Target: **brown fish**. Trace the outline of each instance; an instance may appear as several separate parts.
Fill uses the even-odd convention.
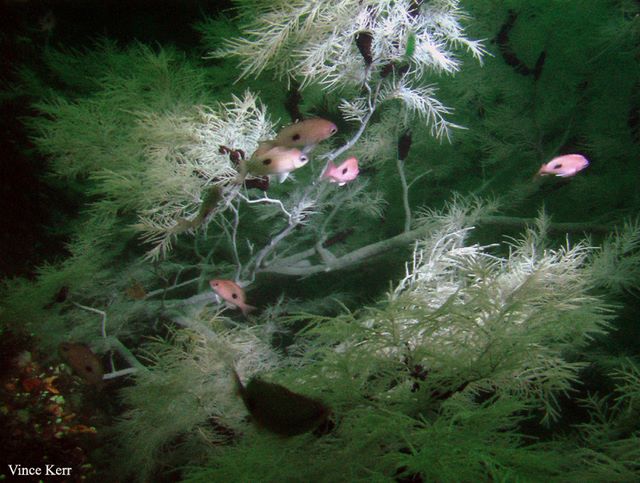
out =
[[[87,384],[101,386],[103,382],[103,369],[100,359],[93,353],[89,347],[84,344],[78,343],[64,342],[60,344],[60,349],[62,356],[77,375],[84,379]]]
[[[292,124],[281,129],[273,143],[279,146],[290,147],[304,147],[314,145],[328,138],[337,132],[337,127],[333,122],[320,118],[312,118]]]
[[[245,387],[240,380],[238,375],[234,370],[234,375],[240,395],[253,420],[257,425],[282,436],[293,436],[314,430],[327,420],[331,413],[330,409],[319,401],[291,391],[283,386],[263,381],[253,377]]]
[[[246,162],[245,171],[255,176],[272,175],[277,175],[280,182],[282,182],[286,179],[290,172],[306,165],[308,161],[308,157],[298,149],[275,145],[273,140],[260,143],[258,148],[253,154],[250,160]],[[244,172],[242,178],[244,181]]]

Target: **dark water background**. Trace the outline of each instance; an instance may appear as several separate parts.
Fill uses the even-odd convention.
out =
[[[24,65],[40,71],[39,56],[46,46],[76,49],[90,48],[99,37],[116,40],[122,47],[135,40],[152,45],[174,45],[194,55],[203,55],[199,34],[191,26],[206,15],[213,16],[218,12],[231,6],[229,1],[205,0],[49,0],[0,0],[0,89],[12,88],[17,80],[16,70]],[[33,148],[20,118],[33,115],[30,105],[31,99],[26,96],[4,98],[0,104],[0,217],[3,226],[0,232],[0,277],[31,275],[35,266],[64,254],[64,236],[56,236],[56,229],[79,210],[78,201],[69,197],[63,186],[43,180],[47,162]],[[54,24],[50,32],[43,28],[48,16],[52,16]]]

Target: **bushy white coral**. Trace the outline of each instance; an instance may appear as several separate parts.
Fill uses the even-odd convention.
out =
[[[278,356],[256,333],[260,331],[256,327],[233,330],[219,330],[212,339],[185,329],[169,340],[157,339],[147,346],[152,364],[136,375],[136,385],[123,390],[124,401],[131,406],[118,424],[124,456],[129,464],[125,466],[141,481],[148,481],[157,461],[174,456],[186,447],[191,449],[184,456],[192,462],[210,452],[212,444],[227,441],[233,434],[245,431],[248,427],[245,420],[246,411],[237,392],[232,370],[237,370],[243,379],[262,371],[272,370],[279,365]],[[210,322],[221,323],[218,318]],[[179,445],[176,438],[183,438]]]
[[[479,60],[485,52],[480,42],[468,39],[464,34],[460,21],[465,17],[459,9],[457,0],[442,0],[426,2],[411,0],[394,1],[386,0],[344,0],[328,2],[288,1],[261,2],[238,0],[241,21],[245,21],[242,37],[227,40],[224,46],[213,51],[210,56],[237,58],[241,77],[257,75],[270,67],[278,77],[299,78],[303,86],[317,82],[326,90],[371,84],[372,74],[386,68],[406,66],[405,74],[388,74],[393,80],[381,91],[374,94],[375,101],[399,99],[406,108],[404,116],[415,115],[432,124],[432,134],[440,137],[448,135],[449,124],[443,118],[450,111],[434,97],[434,87],[421,85],[423,76],[430,72],[454,73],[460,67],[455,52],[458,47],[465,47]],[[361,98],[342,104],[348,118],[362,120],[366,112],[366,105]],[[359,35],[364,35],[371,40],[369,47],[361,46],[365,54],[360,51],[355,39]]]
[[[451,375],[473,391],[492,391],[520,394],[523,399],[535,400],[544,407],[546,419],[557,416],[555,402],[557,391],[567,391],[582,365],[569,362],[563,358],[564,349],[586,342],[591,335],[603,331],[607,323],[606,303],[589,293],[594,286],[588,262],[589,248],[584,244],[552,250],[542,248],[540,242],[545,236],[535,228],[528,229],[522,240],[513,243],[508,258],[492,255],[486,247],[465,242],[471,229],[469,222],[488,208],[476,203],[464,203],[459,200],[450,205],[449,210],[430,216],[431,234],[417,244],[405,277],[391,293],[388,308],[362,321],[367,337],[354,345],[349,342],[342,344],[342,350],[373,352],[379,357],[400,358],[409,353],[413,361],[433,370]]]
[[[273,137],[273,127],[267,115],[266,110],[252,93],[246,92],[242,98],[234,96],[231,102],[221,103],[214,108],[199,106],[190,107],[185,114],[179,115],[175,113],[144,115],[138,127],[138,134],[145,144],[146,169],[139,181],[148,195],[138,199],[140,220],[136,227],[145,239],[155,245],[148,255],[154,258],[165,254],[170,248],[174,236],[188,228],[186,221],[195,217],[210,185],[227,185],[237,174],[237,167],[233,166],[228,155],[219,151],[220,145],[243,151],[248,157],[256,148],[259,141]]]
[[[460,23],[464,17],[457,0],[443,0],[424,2],[409,0],[394,1],[388,0],[344,0],[328,2],[309,2],[304,0],[263,2],[242,0],[238,2],[241,19],[246,20],[245,37],[228,40],[225,46],[211,55],[218,56],[238,57],[242,76],[256,75],[269,66],[280,76],[300,76],[304,82],[319,82],[328,87],[342,86],[361,82],[365,79],[364,64],[353,38],[360,31],[369,31],[373,38],[371,53],[373,60],[372,67],[377,68],[387,63],[404,61],[408,42],[415,40],[415,49],[411,55],[413,71],[418,77],[432,69],[453,73],[459,67],[454,52],[457,47],[465,47],[480,60],[484,52],[480,43],[467,38]]]

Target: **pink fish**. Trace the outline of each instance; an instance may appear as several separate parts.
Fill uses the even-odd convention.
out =
[[[350,157],[338,166],[336,166],[331,160],[322,176],[329,179],[330,182],[337,183],[342,186],[348,182],[352,181],[357,177],[359,173],[358,160],[354,157]]]
[[[231,305],[240,309],[245,316],[251,311],[256,309],[256,307],[246,304],[246,299],[244,290],[237,284],[231,280],[219,279],[214,279],[209,282],[211,287],[216,294]]]
[[[320,118],[312,118],[288,126],[279,131],[274,143],[279,146],[292,147],[312,146],[328,138],[337,132],[337,128],[335,124],[327,120]]]
[[[542,165],[536,176],[553,175],[561,177],[569,177],[573,176],[588,166],[589,162],[584,156],[577,154],[568,154],[562,156],[556,157],[547,163]]]
[[[272,175],[277,175],[280,182],[284,181],[290,172],[307,164],[308,160],[308,156],[298,149],[275,145],[273,141],[266,141],[261,143],[257,149],[246,163],[245,170],[249,173],[257,176]]]
[[[266,140],[268,141],[263,141],[259,142],[258,147],[254,152],[251,157],[251,159],[258,159],[262,157],[276,146],[275,142],[271,140]]]

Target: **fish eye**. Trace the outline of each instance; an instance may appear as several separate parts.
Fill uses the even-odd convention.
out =
[[[337,132],[337,128],[336,127],[332,127],[330,131],[331,134],[335,134]]]
[[[268,159],[263,160],[263,165],[267,165],[271,164],[272,160],[270,158],[266,158]]]
[[[232,298],[235,299],[239,296],[235,293],[232,293]]]
[[[308,160],[308,159],[305,155],[301,155],[300,157],[300,161],[305,162],[309,161]]]
[[[301,134],[297,133],[292,136],[292,140],[295,141],[299,140],[301,136],[299,135]]]
[[[342,173],[343,175],[347,173],[348,169],[349,168],[343,168]]]

